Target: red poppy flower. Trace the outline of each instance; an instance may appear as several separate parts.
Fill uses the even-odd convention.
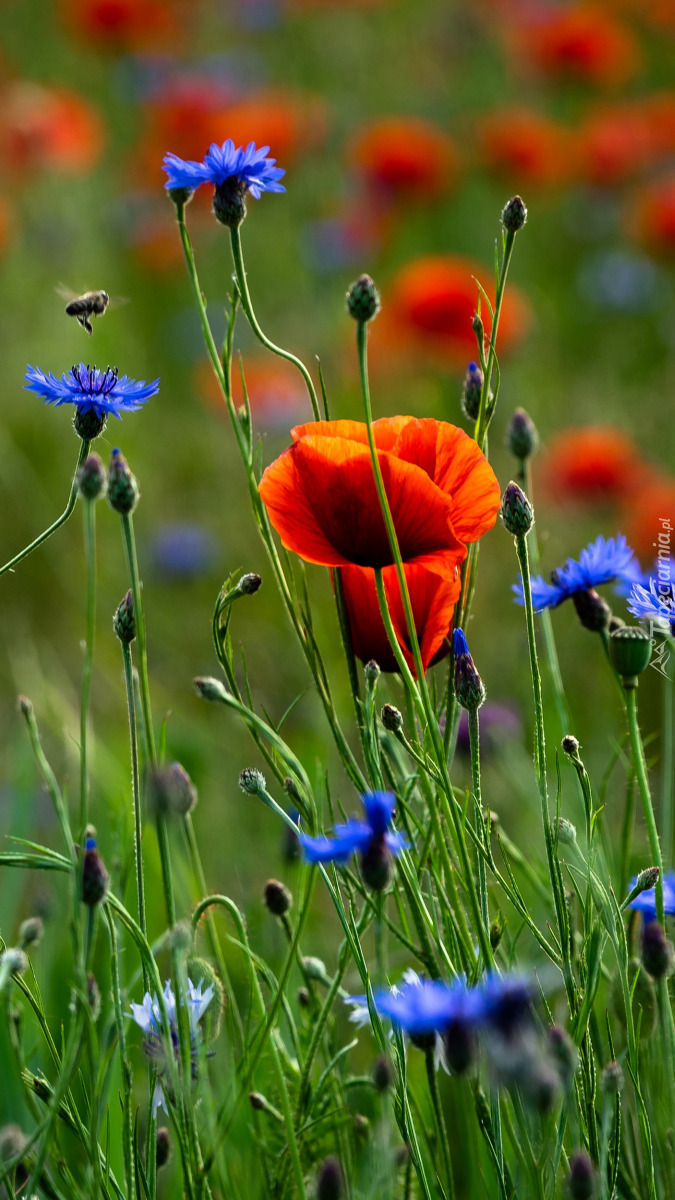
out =
[[[495,112],[482,119],[479,129],[479,139],[484,161],[495,172],[510,177],[519,186],[557,184],[571,176],[573,165],[571,135],[561,125],[542,114],[526,108],[514,108]]]
[[[638,556],[647,561],[653,561],[657,551],[663,543],[659,541],[659,534],[669,533],[671,538],[671,554],[675,554],[675,478],[652,473],[644,478],[641,486],[633,489],[630,495],[626,496],[625,528],[628,540]]]
[[[461,588],[461,577],[458,568],[452,583],[423,567],[405,563],[404,570],[424,669],[440,660],[449,653],[454,610]],[[383,623],[376,591],[374,569],[347,565],[340,570],[354,653],[363,662],[376,661],[381,670],[389,672],[399,669]],[[395,566],[384,567],[382,574],[388,608],[397,637],[409,667],[414,673],[414,664]]]
[[[348,156],[367,185],[387,199],[404,200],[433,198],[443,193],[454,180],[457,168],[457,151],[450,137],[431,123],[416,117],[390,117],[363,127],[357,132],[348,149]]]
[[[476,279],[480,279],[488,294],[494,300],[494,291],[490,285],[492,272],[470,260],[453,256],[436,256],[412,260],[398,272],[383,293],[383,308],[373,332],[372,347],[374,364],[381,364],[384,358],[395,360],[402,353],[420,353],[433,356],[440,364],[453,367],[464,364],[476,354],[476,339],[471,325],[479,301]],[[510,286],[506,292],[499,327],[499,345],[502,352],[507,349],[525,332],[530,320],[525,300]],[[483,303],[482,314],[486,335],[491,331],[489,315]]]
[[[638,237],[652,249],[669,254],[675,253],[675,173],[645,186],[632,200],[629,212],[628,223],[636,230]]]
[[[574,500],[587,503],[610,503],[634,494],[636,475],[644,470],[638,449],[629,436],[616,427],[599,425],[565,430],[553,437],[540,461],[539,469],[545,488],[560,501]]]
[[[76,35],[86,40],[98,43],[102,48],[120,50],[165,46],[176,36],[177,24],[168,0],[67,0],[64,5],[66,17]]]
[[[637,174],[648,166],[658,153],[658,143],[654,122],[644,106],[637,104],[623,104],[607,108],[598,109],[589,113],[577,132],[580,171],[583,177],[592,183],[612,185]]]
[[[381,657],[391,670],[393,655],[385,656],[386,640],[375,593],[373,568],[385,569],[385,584],[392,598],[392,616],[405,651],[405,625],[392,556],[373,477],[365,424],[353,421],[313,422],[292,430],[294,444],[265,470],[259,491],[284,546],[309,562],[345,568],[345,596],[357,654],[362,658]],[[466,555],[466,544],[475,541],[494,524],[500,501],[498,481],[475,442],[457,427],[436,420],[395,417],[375,421],[373,428],[379,461],[411,592],[415,621],[419,620],[425,668],[439,650],[448,632],[458,589],[458,565]]]
[[[518,47],[540,70],[548,75],[566,76],[594,85],[602,86],[620,84],[633,75],[640,61],[639,47],[631,31],[600,5],[582,3],[575,5],[566,5],[551,9],[545,16],[521,28],[516,35]]]
[[[48,87],[23,81],[15,81],[3,90],[0,106],[0,152],[4,162],[19,171],[49,169],[75,173],[88,170],[95,164],[102,150],[104,138],[102,120],[84,97],[69,89]]]
[[[307,413],[308,407],[307,391],[297,369],[283,360],[275,360],[269,355],[265,358],[244,358],[244,376],[248,398],[254,421],[268,429],[288,429],[289,424]],[[225,415],[226,411],[221,391],[209,364],[199,364],[196,374],[196,386],[198,391],[211,405]],[[235,362],[232,373],[233,400],[237,408],[244,404],[244,399],[239,365]]]

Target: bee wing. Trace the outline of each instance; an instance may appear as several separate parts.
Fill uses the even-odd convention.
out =
[[[123,296],[111,296],[109,300],[109,307],[117,307],[122,306],[130,302],[130,298]]]
[[[78,298],[83,294],[72,290],[61,283],[59,283],[54,290],[61,298],[69,302]]]

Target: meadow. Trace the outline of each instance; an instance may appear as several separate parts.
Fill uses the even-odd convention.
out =
[[[4,300],[0,499],[0,824],[0,1195],[201,1198],[664,1200],[675,1193],[675,1060],[670,923],[675,912],[673,691],[675,631],[673,421],[675,134],[671,5],[480,2],[470,10],[432,0],[231,0],[226,4],[149,0],[29,1],[2,6],[0,240]]]

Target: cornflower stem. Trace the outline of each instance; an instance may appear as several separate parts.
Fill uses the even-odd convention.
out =
[[[450,1200],[454,1200],[455,1193],[452,1166],[448,1138],[439,1093],[434,1052],[434,1048],[428,1048],[424,1051],[425,1057],[425,1065],[429,1089],[437,1130],[437,1135],[440,1142],[445,1174],[447,1181],[447,1194]]]
[[[638,722],[636,688],[624,688],[625,706],[634,768],[648,835],[652,865],[659,867],[659,877],[655,886],[655,904],[657,917],[661,925],[665,927],[665,919],[663,893],[663,867],[660,843],[652,802],[643,747]]]
[[[142,818],[138,747],[138,738],[132,658],[129,643],[121,642],[122,649],[129,727],[132,776],[132,792],[134,819],[134,854],[138,915],[139,926],[143,934],[147,937],[142,848]],[[143,964],[145,990],[147,990],[147,975]]]
[[[63,513],[45,530],[26,547],[0,568],[0,576],[11,570],[34,550],[45,541],[65,523],[73,512],[78,494],[77,471],[87,456],[91,445],[91,441],[82,439],[68,501]]]
[[[243,256],[239,226],[230,229],[233,261],[241,300],[241,304],[254,334],[263,345],[274,354],[294,364],[301,373],[307,388],[315,421],[321,421],[321,415],[316,392],[312,378],[306,366],[297,356],[273,343],[263,332],[258,322],[254,312],[249,290]]]
[[[155,769],[157,765],[157,756],[150,701],[145,622],[134,532],[132,513],[121,514],[124,542],[131,585],[138,652],[138,671],[142,712],[147,744],[147,753],[150,764]]]
[[[675,687],[675,638],[670,638],[669,655],[663,669],[662,718],[661,775],[662,843],[666,866],[671,869],[673,865],[673,818],[675,802],[675,737],[674,733],[675,713],[674,697]]]
[[[119,948],[116,930],[110,909],[106,907],[103,912],[108,931],[111,953],[111,981],[121,1065],[123,1105],[123,1156],[128,1200],[136,1200],[136,1176],[134,1146],[133,1109],[133,1074],[127,1050],[119,966]]]
[[[420,717],[429,730],[442,783],[441,790],[449,801],[453,794],[444,745],[427,685],[409,592],[396,532],[375,444],[367,365],[367,326],[365,322],[357,322],[357,345],[362,393],[374,480],[394,562],[417,679],[416,685],[400,647],[388,611],[381,569],[374,570],[379,603],[389,640],[403,674],[404,681],[411,693]],[[492,964],[492,951],[482,923],[479,902],[463,831],[450,803],[448,803],[453,825],[465,886],[467,890],[485,963]],[[445,842],[438,812],[435,803],[432,807],[432,815],[439,838],[439,851],[443,854]],[[458,911],[461,920],[466,923],[464,911],[460,904]],[[452,872],[448,881],[449,888],[454,889]]]
[[[86,580],[85,587],[85,640],[80,709],[80,799],[79,824],[80,844],[84,845],[88,820],[89,795],[88,758],[88,721],[92,674],[96,619],[96,544],[95,501],[83,497],[83,518]]]
[[[187,268],[200,318],[205,345],[213,370],[222,392],[246,473],[253,512],[270,562],[286,613],[296,634],[301,649],[316,685],[323,708],[336,744],[350,778],[359,791],[367,792],[367,783],[347,742],[336,715],[329,690],[313,659],[313,651],[306,631],[299,618],[274,541],[265,509],[260,497],[249,445],[237,416],[232,397],[229,373],[229,357],[224,366],[215,343],[206,312],[205,299],[200,286],[193,250],[185,221],[185,204],[176,204],[176,215]]]
[[[482,812],[480,758],[479,727],[478,708],[471,708],[468,712],[472,783],[476,813],[476,833],[482,840],[489,838],[489,812],[484,819]],[[490,935],[489,913],[486,878],[485,862],[483,856],[478,852],[477,857],[479,892],[483,922],[488,939]]]
[[[504,233],[502,260],[495,295],[495,302],[489,342],[488,358],[485,368],[478,416],[476,422],[474,437],[480,449],[484,450],[489,427],[496,405],[498,391],[490,404],[490,390],[492,375],[496,360],[496,344],[506,282],[516,236],[514,232],[508,231]]]

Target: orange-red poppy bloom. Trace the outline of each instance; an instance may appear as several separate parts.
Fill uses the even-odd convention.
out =
[[[654,119],[643,104],[625,104],[591,110],[577,131],[577,145],[580,175],[591,183],[603,185],[613,185],[638,174],[650,165],[659,152],[658,138]]]
[[[675,253],[675,173],[645,186],[637,195],[632,198],[627,220],[642,241],[651,249],[671,255]]]
[[[67,21],[77,36],[88,41],[94,42],[104,49],[124,50],[166,46],[175,38],[178,26],[171,4],[166,0],[66,0],[62,5]]]
[[[472,326],[479,295],[476,279],[480,280],[490,298],[494,299],[491,270],[461,256],[426,256],[405,265],[383,290],[383,308],[373,331],[372,346],[374,364],[395,360],[399,355],[421,353],[433,357],[439,365],[457,367],[476,355],[476,341]],[[529,311],[525,301],[515,288],[507,287],[499,324],[498,343],[502,352],[514,344],[526,331],[529,325]],[[489,313],[483,302],[481,313],[486,335],[490,333]]]
[[[513,180],[516,186],[560,184],[572,175],[574,160],[571,135],[563,126],[543,114],[527,108],[518,107],[510,109],[501,109],[482,118],[478,132],[481,157],[490,169]]]
[[[25,81],[14,81],[4,89],[0,97],[0,151],[4,164],[18,171],[53,169],[71,173],[86,171],[96,163],[103,149],[104,133],[101,118],[84,97],[69,89],[48,87]]]
[[[348,148],[348,157],[367,186],[386,199],[399,200],[430,199],[442,194],[454,181],[457,171],[457,152],[453,141],[445,132],[422,118],[410,117],[389,117],[359,128]]]
[[[307,414],[309,403],[306,387],[297,369],[292,364],[269,355],[264,358],[244,358],[243,365],[246,390],[254,422],[268,429],[288,429],[289,425]],[[196,373],[196,384],[198,392],[208,401],[209,405],[224,413],[226,412],[222,393],[209,364],[200,363]],[[236,409],[245,404],[239,363],[235,360],[232,371],[233,399]]]
[[[393,558],[376,491],[365,425],[357,421],[312,422],[292,429],[293,445],[265,470],[259,491],[284,546],[310,562],[343,569],[345,596],[356,654],[365,660],[375,657],[383,669],[395,669],[395,659],[388,645],[376,598],[374,568],[381,568],[396,632],[403,650],[412,666]],[[377,452],[407,578],[425,668],[440,651],[450,628],[453,608],[459,592],[458,567],[466,555],[466,547],[494,525],[500,501],[499,486],[493,471],[474,441],[461,430],[445,422],[396,416],[376,421],[373,428]]]
[[[610,425],[598,425],[565,430],[553,436],[539,462],[538,472],[547,491],[561,502],[576,501],[582,503],[613,503],[634,493],[636,479],[645,470],[638,448],[629,436],[618,428]]]
[[[534,20],[520,27],[516,34],[517,47],[539,70],[548,75],[567,77],[593,85],[608,86],[620,84],[633,75],[639,65],[641,56],[637,41],[630,29],[600,4],[581,3],[553,7],[542,16],[539,12]]]
[[[671,538],[671,554],[675,554],[675,478],[653,473],[645,476],[640,487],[634,488],[632,494],[626,497],[625,528],[629,543],[633,548],[638,556],[652,562],[664,539],[659,540],[659,534],[669,533]]]

